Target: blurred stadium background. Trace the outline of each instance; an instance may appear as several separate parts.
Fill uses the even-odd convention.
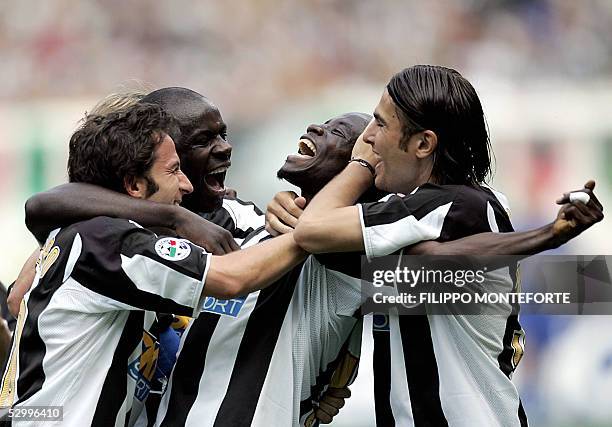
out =
[[[13,281],[35,242],[23,224],[23,204],[30,195],[66,181],[67,142],[79,119],[105,94],[144,84],[151,89],[167,86],[187,86],[211,98],[221,108],[235,150],[227,183],[237,189],[240,197],[256,201],[263,209],[274,192],[289,187],[275,178],[275,172],[289,152],[297,151],[297,141],[308,123],[318,123],[346,111],[372,111],[389,77],[401,68],[418,63],[434,63],[457,68],[474,84],[483,101],[496,157],[496,174],[492,185],[509,196],[517,230],[551,221],[557,210],[553,201],[565,190],[580,188],[589,177],[597,180],[597,193],[606,208],[612,200],[612,2],[608,0],[445,0],[441,1],[273,0],[178,2],[57,0],[52,2],[0,2],[0,232],[8,246],[0,262],[0,279],[5,285]],[[612,426],[612,317],[525,316],[523,320],[527,334],[527,353],[515,377],[532,426]],[[352,398],[333,425],[338,426],[373,426],[370,357],[366,357]],[[564,253],[611,254],[612,221],[607,219],[563,249]]]

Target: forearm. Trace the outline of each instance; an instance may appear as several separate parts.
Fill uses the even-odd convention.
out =
[[[36,262],[39,255],[40,249],[36,248],[24,264],[7,298],[7,305],[13,317],[17,318],[21,302],[24,296],[30,289],[34,280],[36,272]]]
[[[132,219],[144,226],[158,225],[174,229],[178,207],[140,200],[97,186],[81,183],[68,183],[31,197],[26,203],[26,225],[39,241],[44,241],[48,233],[55,228],[101,215]]]
[[[305,209],[300,221],[307,221],[319,216],[328,214],[339,208],[350,206],[354,205],[361,195],[371,187],[373,180],[371,173],[364,167],[356,163],[349,163],[344,170],[327,184],[322,190],[317,193]]]
[[[306,258],[308,254],[296,244],[292,232],[240,251],[222,256],[212,256],[210,268],[206,278],[206,284],[204,290],[204,294],[226,299],[246,294],[266,287],[273,283]]]
[[[317,194],[306,208],[299,220],[294,233],[295,239],[299,245],[309,252],[314,253],[363,250],[363,238],[358,208],[354,204],[358,199],[372,184],[372,176],[367,169],[356,163],[350,163],[343,172],[336,177]]]

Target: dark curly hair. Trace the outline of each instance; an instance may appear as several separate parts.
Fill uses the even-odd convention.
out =
[[[95,184],[119,192],[125,193],[124,178],[144,177],[148,184],[147,193],[153,194],[157,189],[153,181],[148,177],[148,173],[155,159],[154,155],[155,149],[174,126],[173,120],[160,106],[152,104],[136,104],[131,107],[102,116],[88,116],[84,124],[72,135],[69,145],[68,171],[69,181]]]
[[[434,156],[434,161],[432,174],[440,184],[453,184],[476,185],[485,181],[491,173],[491,157],[489,136],[481,103],[473,86],[456,70],[440,66],[416,65],[403,70],[393,76],[387,86],[387,90],[395,105],[401,121],[403,136],[399,146],[405,150],[409,137],[426,129],[435,132],[438,138],[438,143]]]

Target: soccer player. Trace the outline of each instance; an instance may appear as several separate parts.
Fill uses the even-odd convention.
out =
[[[489,139],[480,102],[472,85],[455,70],[434,66],[414,66],[401,71],[391,78],[374,113],[374,118],[353,150],[354,159],[340,175],[315,196],[301,217],[295,231],[296,242],[312,253],[364,250],[369,259],[399,252],[413,244],[425,240],[446,241],[486,231],[512,231],[512,226],[504,208],[493,192],[481,184],[490,172]],[[399,316],[392,309],[389,319],[389,349],[375,348],[375,372],[386,372],[387,385],[375,388],[378,425],[420,426],[527,425],[527,420],[511,377],[516,365],[515,353],[520,353],[523,332],[518,320],[518,305],[504,306],[505,316],[421,315]],[[567,239],[585,230],[579,222],[597,222],[603,218],[601,206],[591,192],[595,183],[589,182],[583,191],[591,196],[588,204],[573,203],[562,207],[558,219],[550,227],[564,230]],[[379,202],[354,205],[359,196],[374,183],[380,189],[397,194]],[[514,288],[512,278],[508,276],[503,279],[507,292]]]
[[[4,407],[20,408],[25,406],[56,405],[63,407],[63,425],[124,425],[130,409],[135,384],[129,380],[127,365],[139,354],[143,327],[151,318],[149,310],[198,316],[205,294],[229,299],[268,285],[305,257],[290,237],[282,241],[277,239],[247,250],[221,257],[211,255],[186,240],[174,238],[160,238],[131,221],[104,217],[98,217],[51,232],[42,250],[34,285],[22,302],[9,363],[6,367],[0,391],[0,404]],[[91,118],[71,138],[68,170],[72,180],[93,183],[140,198],[165,204],[178,204],[193,188],[182,172],[172,139],[168,135],[173,120],[157,105],[143,104],[105,117]]]

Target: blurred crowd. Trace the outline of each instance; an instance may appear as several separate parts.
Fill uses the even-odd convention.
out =
[[[85,2],[77,0],[59,0],[52,2],[25,1],[0,3],[0,49],[2,56],[0,98],[79,96],[106,93],[128,77],[162,85],[178,83],[201,90],[215,100],[223,93],[224,109],[253,115],[253,104],[261,114],[283,98],[316,92],[320,87],[342,81],[385,81],[390,75],[408,64],[419,63],[451,64],[469,74],[471,69],[512,79],[563,77],[572,79],[597,78],[611,73],[612,65],[612,2],[605,0],[446,0],[431,2],[412,0],[359,1],[347,0],[262,0],[244,1],[164,2],[104,0]]]

